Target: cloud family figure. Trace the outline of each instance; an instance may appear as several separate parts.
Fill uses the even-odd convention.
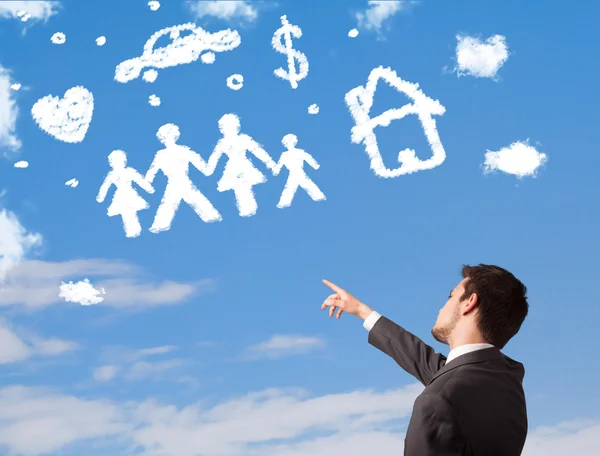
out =
[[[132,168],[127,166],[126,152],[120,150],[115,150],[107,157],[112,170],[108,174],[100,188],[99,192],[96,199],[99,203],[103,202],[110,187],[115,184],[116,189],[111,203],[106,213],[110,217],[118,215],[122,216],[124,229],[127,237],[137,237],[141,232],[141,226],[137,214],[141,210],[147,209],[149,205],[137,192],[133,187],[134,182],[149,193],[154,193],[154,189],[144,178],[139,172]]]
[[[212,204],[198,189],[190,179],[188,173],[190,164],[206,176],[213,174],[221,157],[226,156],[228,160],[217,186],[218,192],[233,191],[239,215],[245,217],[255,215],[258,207],[252,187],[267,181],[266,176],[254,166],[247,154],[251,153],[277,176],[284,167],[289,170],[289,176],[277,207],[289,207],[298,188],[303,188],[314,201],[326,200],[325,195],[303,170],[304,161],[316,170],[320,167],[316,160],[304,150],[296,148],[298,138],[292,134],[285,135],[281,143],[288,149],[283,152],[278,163],[273,160],[260,144],[248,135],[240,132],[241,128],[239,117],[234,114],[224,114],[218,122],[219,129],[223,136],[217,143],[208,161],[204,161],[200,155],[186,146],[178,144],[180,133],[178,126],[170,123],[159,127],[156,136],[165,148],[157,152],[145,176],[127,165],[126,154],[121,150],[114,150],[108,157],[111,168],[99,190],[97,201],[102,204],[112,184],[117,188],[107,212],[109,217],[118,215],[122,217],[126,237],[138,237],[142,231],[137,213],[150,207],[133,187],[134,183],[150,194],[155,192],[152,184],[157,173],[161,171],[167,178],[167,185],[150,230],[153,234],[169,230],[173,219],[182,201],[188,204],[205,223],[222,221],[222,216]]]
[[[150,231],[156,233],[169,229],[173,218],[182,200],[191,206],[201,219],[205,222],[221,221],[222,217],[207,198],[193,184],[188,175],[190,164],[204,174],[206,165],[199,154],[195,152],[188,147],[177,144],[180,135],[179,128],[173,124],[165,124],[157,131],[157,138],[166,148],[158,151],[145,177],[148,182],[152,183],[159,169],[167,178],[167,185]]]

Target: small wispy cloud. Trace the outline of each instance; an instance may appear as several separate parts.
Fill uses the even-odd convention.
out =
[[[170,359],[170,360],[150,362],[146,361],[140,361],[133,364],[128,370],[124,376],[125,379],[130,380],[152,379],[156,380],[163,379],[165,374],[184,366],[187,363],[182,359]]]
[[[156,361],[147,359],[151,357],[158,357],[175,351],[177,347],[170,345],[159,346],[135,350],[131,350],[114,347],[111,349],[107,349],[102,357],[106,363],[94,369],[93,374],[94,379],[101,382],[106,382],[114,380],[118,375],[127,380],[134,381],[132,380],[152,379],[156,380],[163,379],[166,374],[172,372],[186,364],[186,360],[177,358]]]
[[[368,31],[376,31],[381,38],[382,27],[387,20],[399,12],[406,9],[412,4],[416,3],[415,1],[401,0],[386,1],[376,0],[369,0],[367,9],[355,13],[359,28]]]
[[[484,41],[477,37],[461,35],[457,35],[456,60],[456,66],[454,70],[458,77],[465,75],[469,75],[479,78],[495,78],[498,71],[508,59],[509,55],[505,37],[501,35],[495,35]]]
[[[52,338],[44,338],[38,335],[16,330],[4,319],[0,317],[0,364],[6,364],[24,361],[34,356],[56,356],[73,351],[80,347],[77,343],[60,339]]]
[[[21,142],[16,134],[16,122],[19,114],[19,110],[16,102],[15,95],[17,92],[11,87],[15,84],[11,79],[11,75],[9,71],[0,65],[0,149],[7,149],[12,152],[18,151],[21,147]]]
[[[154,347],[145,349],[141,349],[135,352],[134,356],[137,357],[137,356],[142,357],[169,353],[175,350],[177,347],[170,345],[163,345],[165,346]]]
[[[258,17],[258,7],[256,2],[236,0],[230,1],[188,1],[187,4],[190,11],[197,20],[206,17],[213,17],[227,21],[239,21],[254,22]]]
[[[520,178],[527,176],[531,176],[535,177],[537,169],[548,161],[547,155],[538,151],[526,141],[517,141],[495,152],[488,150],[485,155],[485,161],[483,165],[485,174],[499,170],[505,173],[514,175]]]
[[[275,335],[268,340],[249,347],[246,350],[243,359],[252,360],[263,358],[276,359],[288,356],[301,355],[306,354],[313,350],[323,347],[325,344],[322,339],[315,337],[309,337],[298,335]]]
[[[11,18],[21,20],[22,22],[35,21],[47,21],[49,18],[57,13],[60,7],[60,1],[0,1],[0,18]]]
[[[39,247],[42,243],[42,236],[38,233],[32,233],[27,231],[20,222],[15,214],[4,209],[0,210],[0,283],[3,282],[8,274],[17,267],[24,258],[34,247]]]
[[[93,376],[96,381],[102,382],[106,382],[110,381],[115,378],[119,370],[119,366],[115,365],[105,365],[98,367],[93,370]]]

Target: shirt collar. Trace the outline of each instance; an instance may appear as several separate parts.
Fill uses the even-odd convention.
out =
[[[476,344],[467,344],[456,347],[450,351],[446,360],[446,365],[451,361],[457,357],[470,352],[487,348],[495,347],[493,345],[486,343],[478,343]]]

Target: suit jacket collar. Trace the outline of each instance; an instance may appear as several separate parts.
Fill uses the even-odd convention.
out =
[[[483,362],[498,359],[502,359],[503,355],[497,347],[491,347],[478,350],[461,355],[453,359],[436,372],[432,378],[428,383],[429,386],[436,378],[443,374],[463,365],[468,364],[480,363]]]

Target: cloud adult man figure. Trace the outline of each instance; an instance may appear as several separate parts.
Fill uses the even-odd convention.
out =
[[[157,136],[158,140],[165,145],[165,149],[158,151],[146,175],[146,180],[151,183],[160,169],[168,179],[166,188],[150,231],[156,233],[170,229],[173,218],[182,200],[190,205],[204,222],[213,222],[222,220],[220,213],[216,210],[210,201],[197,189],[188,176],[190,163],[204,174],[206,164],[199,155],[188,147],[176,144],[180,135],[179,128],[173,124],[165,124],[158,129]]]
[[[523,387],[524,369],[522,364],[506,356],[500,351],[519,330],[528,312],[526,288],[513,274],[497,266],[481,264],[477,266],[463,266],[462,273],[463,279],[451,292],[448,300],[439,313],[431,334],[437,341],[451,346],[448,357],[443,356],[407,330],[376,312],[341,288],[325,280],[323,282],[335,292],[323,302],[321,309],[329,308],[330,318],[337,309],[337,319],[344,311],[364,320],[363,326],[369,331],[368,342],[394,359],[402,368],[420,381],[426,387],[415,401],[405,439],[404,456],[520,456],[525,443],[528,426],[526,403]]]
[[[293,133],[283,136],[282,143],[288,150],[283,152],[279,161],[273,171],[273,175],[278,175],[282,168],[285,167],[289,170],[289,176],[277,207],[282,208],[290,206],[296,191],[299,187],[303,188],[314,201],[320,201],[326,199],[325,195],[311,179],[306,174],[303,169],[304,162],[307,162],[313,169],[318,170],[320,166],[316,160],[309,154],[303,150],[295,147],[299,139]]]

